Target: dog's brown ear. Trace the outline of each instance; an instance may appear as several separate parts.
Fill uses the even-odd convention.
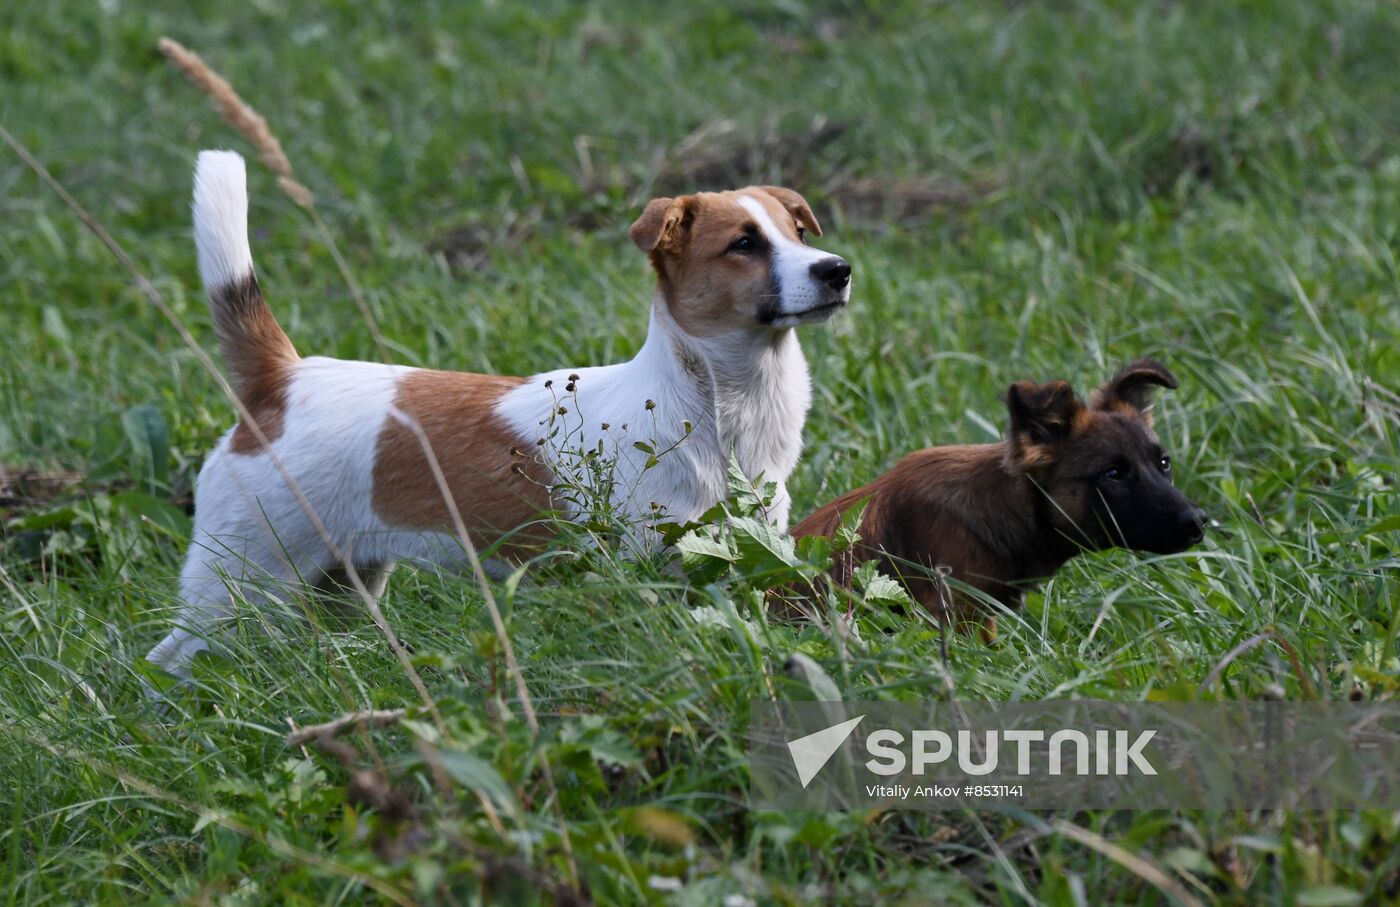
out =
[[[629,228],[629,236],[637,247],[645,253],[650,253],[673,240],[685,214],[685,200],[667,197],[661,197],[649,202],[642,214]]]
[[[774,198],[787,209],[796,223],[816,236],[821,236],[823,231],[805,199],[798,193],[790,189],[774,186],[762,186],[762,190]]]
[[[1010,425],[1007,440],[1007,467],[1020,469],[1047,464],[1055,458],[1054,447],[1072,434],[1076,421],[1085,414],[1084,406],[1067,382],[1059,381],[1042,384],[1022,381],[1011,385],[1006,396]]]
[[[1103,410],[1130,408],[1144,415],[1149,414],[1152,406],[1152,394],[1155,387],[1175,389],[1179,386],[1177,380],[1167,368],[1156,360],[1145,358],[1131,363],[1124,367],[1111,379],[1095,391],[1091,396],[1090,405],[1092,409]]]

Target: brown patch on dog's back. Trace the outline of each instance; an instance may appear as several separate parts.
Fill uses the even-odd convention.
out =
[[[298,354],[266,305],[255,276],[250,273],[243,278],[211,292],[211,305],[222,354],[232,379],[232,386],[239,399],[269,442],[281,437],[287,404],[287,388],[293,368],[299,360]],[[230,451],[237,454],[254,455],[263,451],[263,443],[246,420],[236,427],[230,443]]]
[[[425,370],[410,373],[400,381],[394,404],[404,415],[417,421],[428,441],[464,523],[475,545],[489,545],[549,509],[549,472],[537,458],[535,445],[515,434],[493,411],[499,398],[524,382],[523,378]],[[453,532],[453,520],[416,432],[392,414],[378,437],[373,470],[372,507],[383,521],[396,527]]]

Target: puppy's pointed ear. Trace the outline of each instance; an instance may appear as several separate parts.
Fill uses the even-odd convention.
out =
[[[1091,409],[1102,410],[1129,408],[1145,416],[1149,414],[1153,403],[1152,394],[1155,387],[1175,389],[1179,386],[1177,380],[1165,366],[1153,359],[1143,358],[1124,366],[1112,379],[1093,392],[1090,403]]]
[[[779,202],[791,215],[796,223],[816,236],[821,236],[823,231],[805,199],[798,193],[790,189],[774,186],[762,186],[761,189]]]
[[[651,253],[659,247],[668,244],[673,240],[685,214],[684,199],[661,197],[649,202],[642,214],[629,228],[629,236],[637,247],[645,253]]]
[[[1076,416],[1084,409],[1083,405],[1067,382],[1058,381],[1041,384],[1023,381],[1012,384],[1007,393],[1007,405],[1011,420],[1011,435],[1021,435],[1036,444],[1051,444],[1062,440],[1070,435]]]
[[[1006,399],[1011,422],[1007,438],[1006,466],[1014,471],[1048,464],[1056,458],[1055,446],[1070,436],[1077,421],[1086,415],[1085,408],[1066,381],[1045,383],[1019,382],[1009,387]]]

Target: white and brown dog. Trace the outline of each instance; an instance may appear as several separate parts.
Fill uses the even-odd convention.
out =
[[[849,301],[850,267],[844,259],[809,247],[804,237],[821,231],[805,200],[792,190],[764,187],[653,200],[630,229],[630,237],[649,257],[659,277],[646,341],[632,361],[609,366],[557,370],[523,378],[439,371],[298,355],[261,296],[249,247],[244,161],[236,153],[208,151],[197,159],[193,208],[199,267],[234,390],[270,443],[271,452],[246,423],[234,427],[210,454],[197,479],[195,532],[181,576],[180,625],[148,654],[149,661],[182,678],[216,622],[230,616],[235,596],[260,602],[275,588],[319,583],[341,568],[301,499],[314,511],[332,542],[353,564],[373,594],[381,592],[390,567],[401,560],[459,570],[466,558],[424,446],[429,446],[474,544],[490,546],[552,508],[578,513],[587,494],[561,497],[551,491],[599,472],[576,468],[585,451],[601,449],[611,463],[602,491],[616,512],[634,518],[694,519],[724,496],[731,451],[747,476],[779,483],[771,518],[785,529],[790,505],[783,483],[797,462],[810,394],[809,373],[792,328],[827,319]]]

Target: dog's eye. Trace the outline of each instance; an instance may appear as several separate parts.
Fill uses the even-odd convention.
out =
[[[1166,455],[1162,455],[1158,462],[1158,467],[1161,472],[1168,473],[1171,471],[1171,458]]]
[[[798,225],[796,228],[796,232],[799,240],[803,245],[807,244],[806,233],[806,229],[802,226]]]
[[[1122,467],[1114,465],[1107,468],[1102,471],[1100,475],[1100,479],[1106,481],[1117,481],[1125,478],[1125,471]]]
[[[752,238],[747,235],[736,238],[729,246],[728,251],[744,253],[755,250],[755,244]]]

